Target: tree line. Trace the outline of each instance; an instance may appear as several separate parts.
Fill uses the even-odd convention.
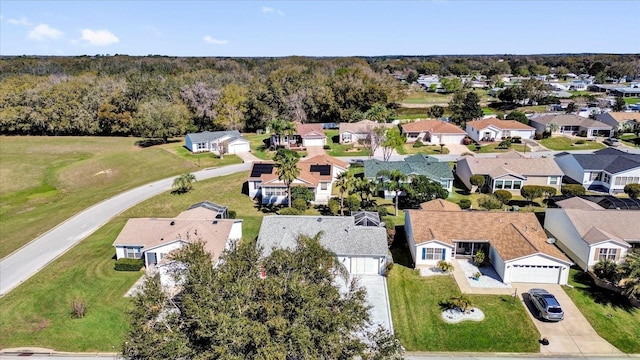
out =
[[[384,72],[375,72],[364,59],[352,58],[321,59],[296,57],[272,59],[185,58],[112,56],[108,57],[13,57],[0,59],[0,133],[26,135],[69,135],[140,136],[145,138],[164,139],[189,132],[209,130],[226,130],[255,131],[274,119],[305,122],[336,122],[361,120],[373,108],[377,114],[389,110],[403,97],[404,86]]]

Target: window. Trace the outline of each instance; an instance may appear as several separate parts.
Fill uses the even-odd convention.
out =
[[[602,260],[606,259],[614,261],[616,261],[617,253],[618,249],[610,248],[599,248],[598,251],[597,256],[597,260]]]
[[[503,130],[503,132],[502,136],[506,137],[510,137],[511,135],[511,131],[509,130]]]
[[[601,179],[601,172],[591,172],[590,175],[590,181],[600,181]]]
[[[328,186],[328,183],[323,182],[319,184],[321,185],[320,186],[321,190],[327,190]]]
[[[611,175],[606,173],[603,173],[603,182],[607,183],[608,184],[609,184],[611,179]]]
[[[618,185],[623,186],[628,184],[639,183],[640,181],[640,177],[616,177],[615,180],[615,185]]]
[[[444,259],[443,254],[444,256],[445,249],[435,248],[422,248],[422,260],[440,260]]]
[[[553,185],[558,185],[559,183],[559,176],[550,176],[548,180],[548,184]]]
[[[271,197],[272,196],[286,196],[286,188],[272,187],[264,187],[262,188],[263,192],[263,196]]]
[[[511,180],[505,180],[504,183],[504,189],[510,190],[511,188],[512,190],[512,185],[513,181]]]
[[[522,185],[522,181],[520,180],[495,180],[494,183],[494,188],[497,189],[516,190],[521,189]]]
[[[124,247],[125,255],[126,258],[130,258],[137,259],[141,258],[141,248],[139,247]]]

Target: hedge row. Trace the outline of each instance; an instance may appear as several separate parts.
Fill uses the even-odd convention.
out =
[[[140,271],[144,264],[143,260],[141,259],[122,258],[122,259],[117,260],[115,263],[115,267],[114,267],[116,271]]]

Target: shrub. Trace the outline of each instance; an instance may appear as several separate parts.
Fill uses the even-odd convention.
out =
[[[576,143],[574,144],[581,145],[586,143],[586,140],[582,139],[580,139],[574,142]]]
[[[389,213],[386,207],[384,206],[380,206],[376,207],[375,210],[373,210],[378,212],[380,217],[383,217],[388,215]]]
[[[469,308],[473,306],[471,299],[468,295],[464,294],[458,294],[460,295],[452,296],[450,299],[449,303],[451,304],[462,311],[466,311]]]
[[[385,271],[385,276],[386,276],[390,273],[393,268],[394,264],[392,261],[388,261],[386,262]]]
[[[339,213],[340,209],[340,200],[335,198],[330,198],[327,205],[329,211],[332,215],[336,215]]]
[[[469,199],[461,199],[458,203],[462,210],[463,209],[469,209],[471,206],[471,200]]]
[[[475,255],[473,259],[474,264],[477,266],[481,266],[485,265],[486,260],[486,256],[484,252],[480,250]]]
[[[442,271],[446,273],[450,272],[454,270],[454,268],[453,264],[450,263],[443,260],[440,260],[437,264],[437,265],[440,269]]]
[[[303,186],[297,185],[299,186],[295,186],[291,187],[291,192],[292,206],[295,201],[295,200],[300,199],[304,200],[307,204],[315,199],[315,196],[312,190],[305,186]]]
[[[542,186],[532,185],[523,185],[520,192],[522,197],[523,197],[529,201],[532,201],[537,198],[543,196],[543,191],[541,187]]]
[[[488,210],[502,209],[503,203],[494,196],[484,196],[478,200],[478,202],[479,206]]]
[[[278,212],[279,215],[301,215],[302,213],[301,211],[297,209],[292,207],[290,208],[287,207],[287,208],[280,209]]]
[[[537,140],[541,140],[543,137],[544,136],[540,133],[536,133],[534,136],[534,139]]]
[[[512,198],[512,193],[506,190],[496,190],[493,194],[499,201],[506,205]]]
[[[307,209],[307,203],[304,199],[300,198],[299,198],[292,200],[292,208],[294,208],[302,213]]]
[[[384,217],[382,220],[384,221],[384,225],[387,233],[387,238],[389,248],[393,243],[395,238],[395,224],[393,218],[389,217]]]
[[[237,213],[237,212],[233,210],[229,210],[228,213],[228,218],[231,219],[236,219]]]
[[[482,175],[481,175],[475,174],[477,175],[472,175],[470,178],[470,183],[473,185],[478,187],[478,188],[482,187],[485,183],[485,177]]]
[[[595,275],[599,278],[607,280],[613,283],[617,282],[618,278],[618,268],[617,264],[613,261],[609,259],[602,259],[597,262],[593,267],[593,271]]]
[[[72,317],[77,318],[83,318],[86,314],[87,309],[86,302],[83,300],[78,298],[74,298],[70,304]]]
[[[144,264],[143,260],[141,259],[122,258],[117,260],[116,260],[114,268],[117,271],[140,271]]]
[[[586,193],[586,189],[581,185],[577,184],[566,184],[561,186],[561,193],[565,195],[583,195]]]
[[[326,150],[331,150],[331,146],[327,144],[323,146],[323,149]]]
[[[511,143],[512,143],[511,139],[506,139],[503,141],[501,141],[497,147],[497,149],[508,149],[511,147]]]
[[[424,144],[419,140],[415,140],[417,141],[413,144],[413,148],[419,148],[424,146]]]
[[[632,184],[626,184],[623,190],[630,198],[638,198],[640,195],[640,184],[636,183]]]
[[[357,211],[360,207],[361,202],[360,198],[356,195],[352,194],[347,197],[345,197],[344,202],[344,207],[350,211]]]
[[[469,145],[474,141],[471,138],[467,137],[466,136],[463,140],[463,144],[465,145]]]

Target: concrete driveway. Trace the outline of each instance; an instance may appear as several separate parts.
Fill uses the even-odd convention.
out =
[[[311,158],[315,156],[322,155],[326,154],[326,153],[325,149],[321,146],[307,146],[306,148],[307,154],[307,158]]]
[[[511,285],[517,289],[520,298],[528,309],[529,315],[540,333],[542,338],[546,337],[549,341],[549,345],[540,345],[540,354],[553,355],[575,356],[612,355],[622,355],[623,353],[598,335],[560,285],[545,284],[515,283]],[[554,295],[562,307],[565,314],[564,320],[557,322],[550,322],[542,320],[537,317],[537,310],[529,299],[528,292],[532,288],[544,288]]]

